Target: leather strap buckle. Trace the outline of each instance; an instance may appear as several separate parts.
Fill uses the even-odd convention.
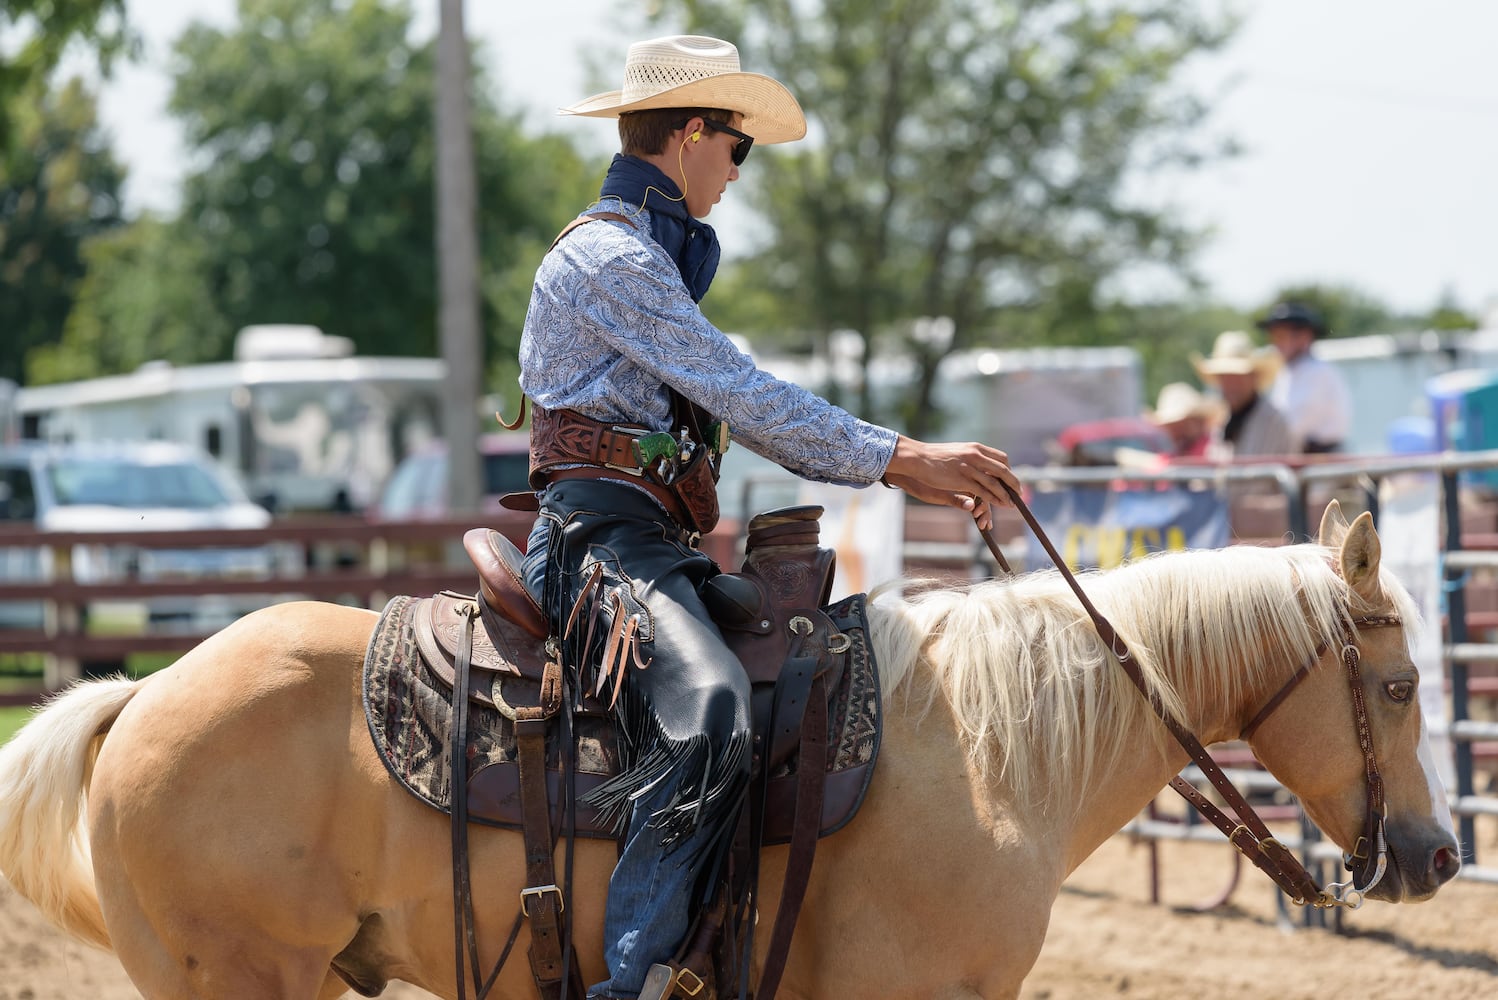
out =
[[[675,983],[676,987],[689,996],[697,996],[703,989],[705,983],[698,975],[689,968],[684,967],[676,972]]]
[[[672,963],[655,963],[649,968],[639,996],[640,1000],[668,1000],[679,997],[695,997],[703,994],[706,982],[689,967]]]
[[[529,905],[532,897],[541,898],[548,894],[555,895],[558,913],[564,912],[565,906],[564,899],[560,889],[555,883],[541,886],[529,887],[522,890],[520,894],[522,911],[526,916],[530,916]]]

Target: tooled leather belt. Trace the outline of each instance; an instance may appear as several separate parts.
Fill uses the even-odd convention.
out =
[[[580,463],[606,467],[635,476],[643,475],[633,448],[635,441],[644,430],[609,425],[566,409],[553,410],[537,406],[533,410],[530,445],[530,480],[533,488],[542,488],[550,472],[558,466]]]
[[[642,490],[658,502],[672,519],[681,525],[690,527],[694,522],[675,491],[655,481],[639,466],[633,445],[643,430],[605,424],[570,410],[554,410],[536,406],[532,416],[529,481],[533,489],[541,490],[550,482],[572,479],[607,479],[625,482]]]

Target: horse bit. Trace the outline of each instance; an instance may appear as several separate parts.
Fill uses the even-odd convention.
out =
[[[1367,811],[1363,831],[1352,851],[1343,853],[1344,864],[1352,874],[1351,880],[1320,887],[1302,863],[1273,834],[1194,735],[1170,715],[1150,689],[1122,638],[1091,602],[1016,490],[1002,483],[1015,506],[1087,612],[1099,634],[1130,678],[1180,745],[1237,816],[1236,823],[1179,774],[1169,784],[1222,832],[1237,849],[1275,882],[1298,905],[1357,908],[1387,872],[1388,853],[1385,829],[1387,809],[1362,687],[1356,633],[1358,629],[1398,626],[1403,623],[1397,615],[1370,615],[1344,621],[1340,657],[1350,682],[1359,746],[1364,759],[1367,788]],[[1323,638],[1308,661],[1298,669],[1247,724],[1241,735],[1245,740],[1274,713],[1328,651],[1329,642]],[[1005,574],[1014,574],[988,528],[978,531]],[[1360,876],[1368,880],[1357,886]]]

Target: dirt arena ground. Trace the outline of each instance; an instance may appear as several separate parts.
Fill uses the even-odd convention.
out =
[[[1209,997],[1215,1000],[1318,1000],[1330,996],[1380,1000],[1471,1000],[1498,996],[1498,886],[1457,881],[1430,903],[1404,907],[1373,903],[1346,918],[1344,935],[1321,929],[1284,929],[1278,923],[1273,886],[1247,864],[1229,904],[1208,913],[1189,912],[1194,903],[1216,896],[1228,883],[1233,867],[1226,845],[1170,843],[1161,845],[1162,905],[1150,905],[1146,847],[1119,836],[1108,843],[1073,876],[1056,904],[1047,944],[1022,993],[1024,1000],[1112,997],[1145,1000]],[[112,956],[75,944],[42,924],[29,904],[0,888],[0,1000],[136,1000],[138,996]],[[429,993],[395,984],[384,995],[392,1000],[429,1000]],[[1489,859],[1498,851],[1498,838],[1478,837]]]

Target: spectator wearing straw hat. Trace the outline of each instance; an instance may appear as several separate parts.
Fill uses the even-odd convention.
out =
[[[1154,408],[1146,412],[1145,418],[1166,432],[1173,444],[1172,457],[1206,457],[1214,438],[1214,433],[1222,418],[1222,406],[1219,402],[1206,396],[1194,387],[1184,382],[1173,382],[1162,386]]]
[[[1299,454],[1300,444],[1286,418],[1263,394],[1275,380],[1281,363],[1278,354],[1272,349],[1257,348],[1247,332],[1228,331],[1218,334],[1209,357],[1193,356],[1193,364],[1203,383],[1217,389],[1229,410],[1220,437],[1220,454],[1231,457]]]
[[[618,817],[624,835],[604,914],[604,948],[610,979],[590,987],[589,997],[636,998],[649,974],[673,976],[669,963],[687,936],[691,912],[724,857],[747,793],[753,754],[748,680],[706,609],[698,588],[719,571],[696,543],[717,519],[715,472],[728,437],[806,478],[862,487],[879,481],[927,501],[963,508],[986,528],[991,504],[1005,504],[1018,484],[1004,452],[978,442],[925,443],[861,420],[804,389],[767,374],[707,319],[700,308],[719,263],[718,236],[703,220],[738,176],[752,146],[800,140],[807,127],[792,92],[771,77],[741,71],[736,46],[704,36],[669,36],[630,45],[621,88],[562,109],[562,114],[617,120],[620,146],[593,205],[560,235],[537,269],[519,352],[522,389],[533,404],[531,482],[540,505],[525,560],[526,584],[548,615],[574,689],[599,692],[613,705],[623,747],[620,774],[590,794],[588,804]]]
[[[1351,430],[1352,412],[1350,393],[1341,375],[1335,367],[1311,353],[1313,342],[1327,333],[1325,322],[1316,310],[1298,302],[1282,302],[1275,305],[1257,324],[1282,356],[1284,364],[1269,392],[1269,400],[1287,416],[1292,432],[1301,440],[1305,453],[1327,453],[1341,450]]]

